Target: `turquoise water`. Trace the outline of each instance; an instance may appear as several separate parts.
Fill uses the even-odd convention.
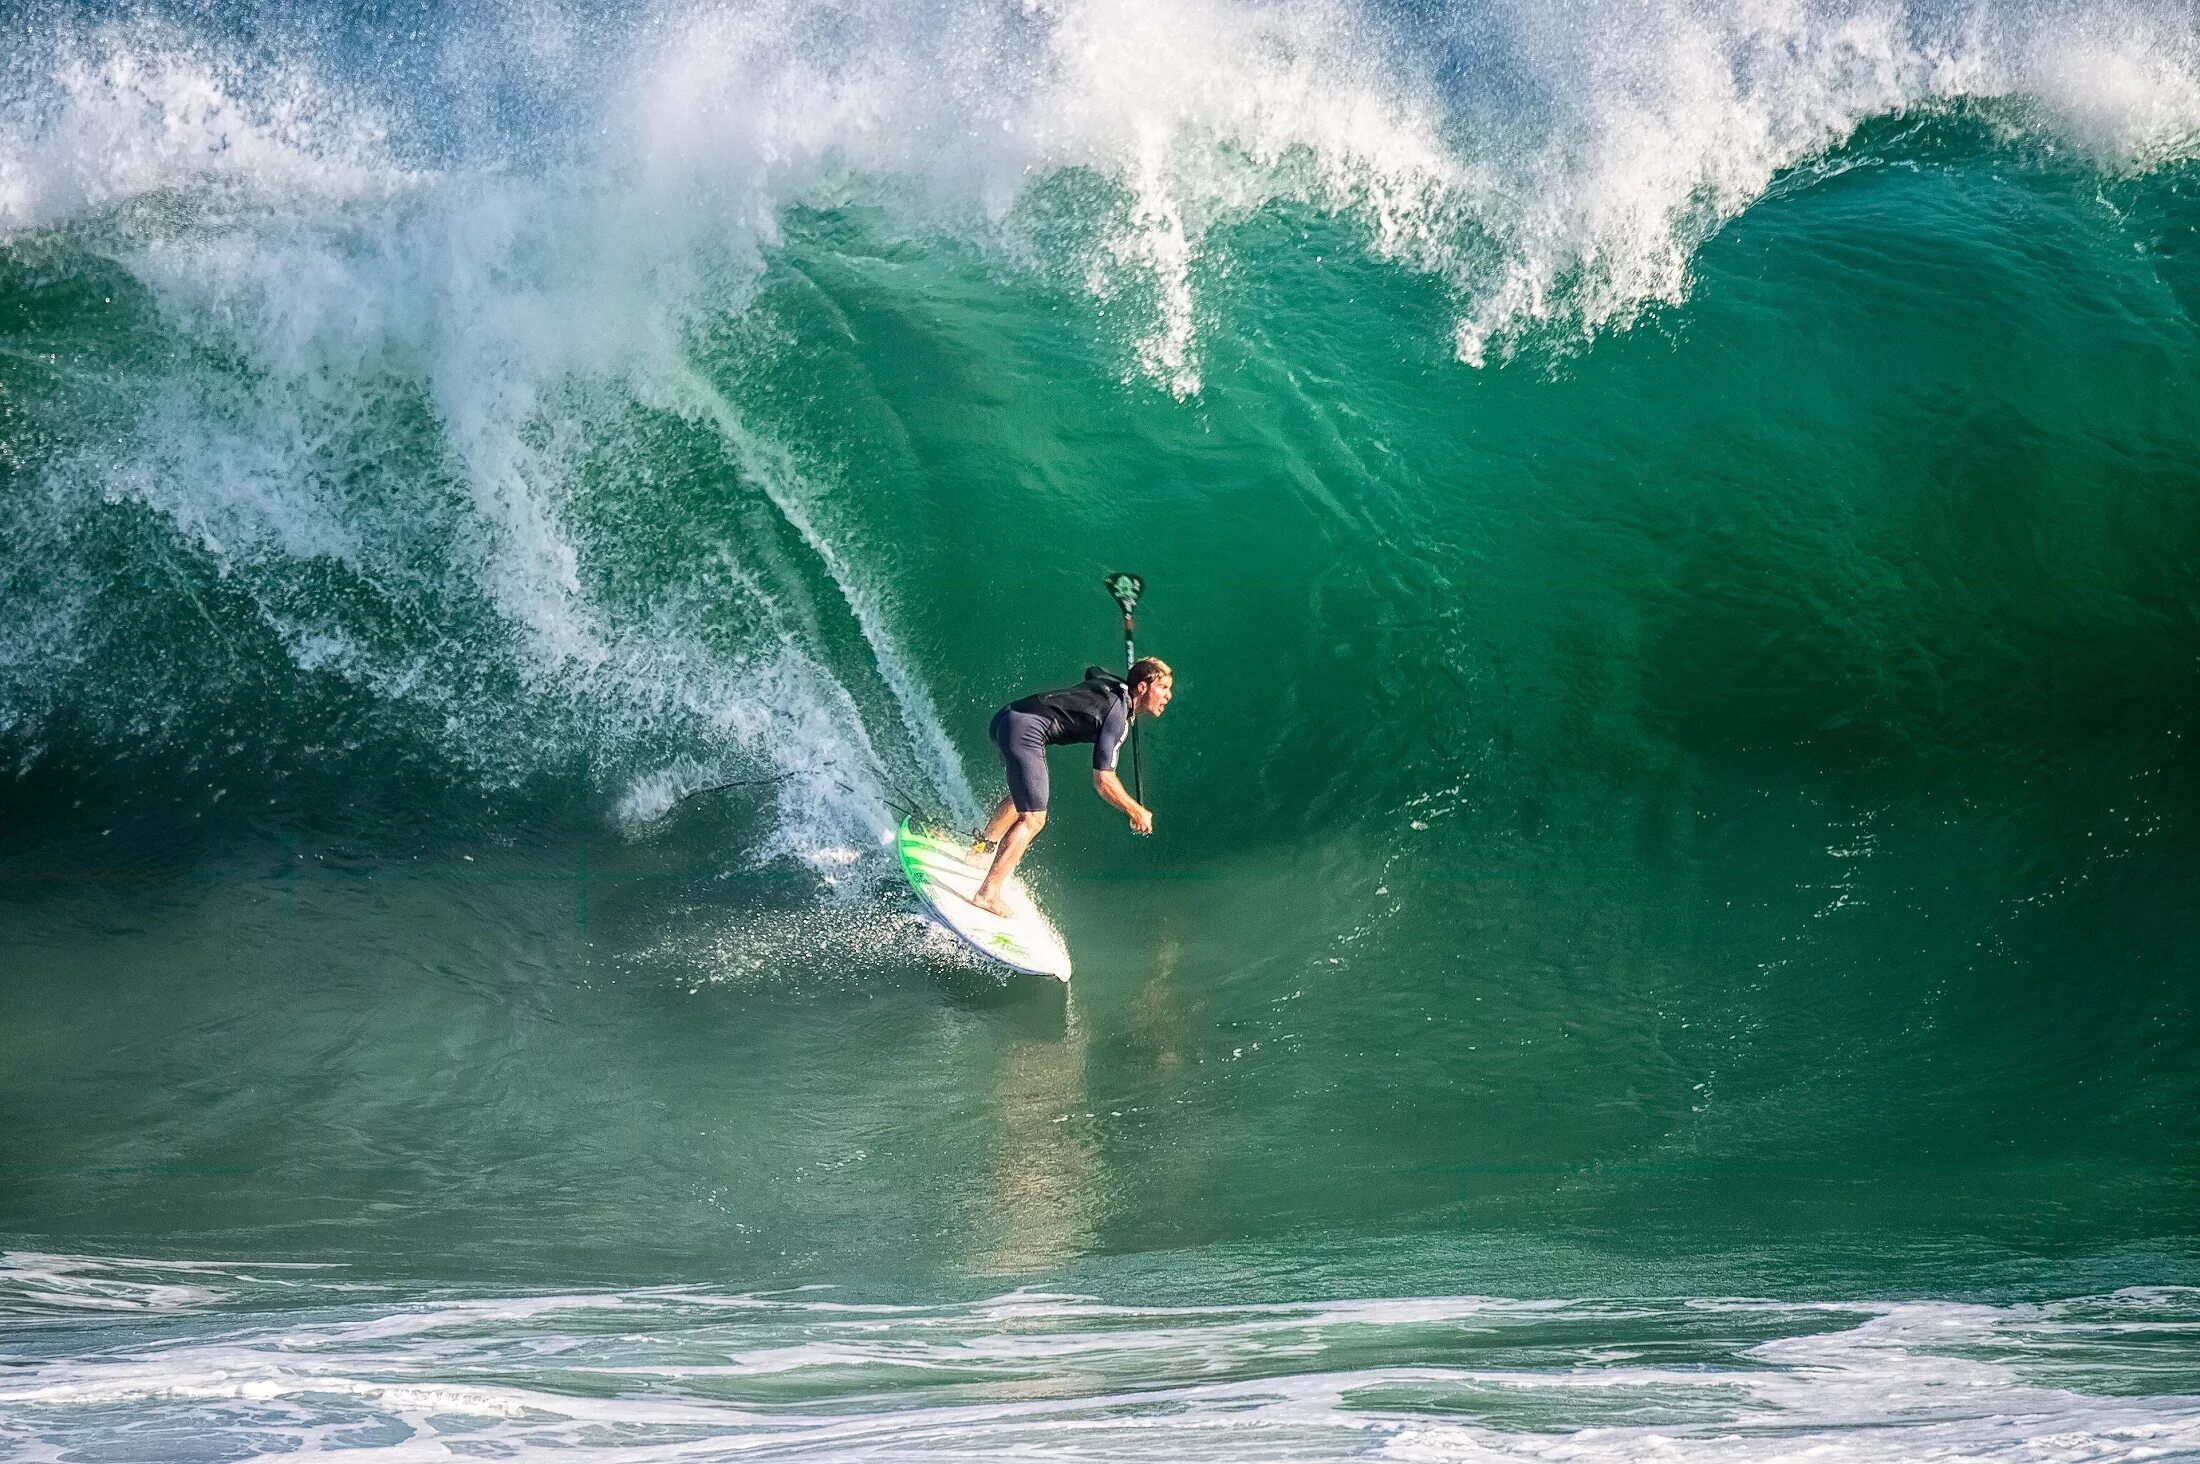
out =
[[[0,1351],[0,1439],[26,1459],[232,1459],[338,1447],[385,1455],[1598,1458],[2089,1459],[2200,1455],[2200,1058],[2190,912],[2199,871],[2200,31],[2185,7],[971,4],[39,11],[0,88]],[[1001,787],[983,728],[1000,702],[1121,654],[1103,571],[1143,573],[1138,645],[1177,667],[1178,700],[1142,741],[1155,836],[1136,840],[1058,758],[1058,809],[1026,868],[1077,958],[1072,986],[1003,979],[918,918],[883,840],[904,802],[967,823]]]

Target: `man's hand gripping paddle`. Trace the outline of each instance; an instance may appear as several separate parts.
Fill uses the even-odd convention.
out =
[[[1122,610],[1126,657],[1126,674],[1136,661],[1134,641],[1134,609],[1144,589],[1141,576],[1125,572],[1112,572],[1104,577],[1104,587]],[[1134,711],[1130,728],[1133,778],[1133,795],[1139,804],[1144,805],[1138,727]]]

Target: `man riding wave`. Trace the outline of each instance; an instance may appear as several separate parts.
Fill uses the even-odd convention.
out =
[[[1173,671],[1164,661],[1148,656],[1133,663],[1124,678],[1095,665],[1086,668],[1085,679],[1076,686],[1031,694],[1003,706],[993,717],[988,733],[1005,761],[1009,791],[995,809],[982,834],[978,852],[997,842],[993,863],[971,902],[997,916],[1010,915],[1000,893],[1046,819],[1050,792],[1046,753],[1053,744],[1093,743],[1094,789],[1105,802],[1125,813],[1135,834],[1151,833],[1153,814],[1126,790],[1116,772],[1119,751],[1136,716],[1161,716],[1173,694]]]

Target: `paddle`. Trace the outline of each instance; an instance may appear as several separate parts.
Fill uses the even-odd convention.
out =
[[[1126,675],[1136,661],[1134,641],[1134,608],[1144,589],[1141,576],[1124,572],[1112,572],[1104,577],[1104,588],[1122,609],[1126,656]],[[1138,726],[1133,712],[1131,731],[1133,794],[1139,804],[1144,805]]]

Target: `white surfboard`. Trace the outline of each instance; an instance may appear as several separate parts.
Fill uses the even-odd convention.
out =
[[[1066,946],[1018,879],[1012,877],[1004,887],[1003,899],[1012,914],[1004,919],[969,903],[986,872],[987,864],[971,858],[968,841],[927,829],[917,829],[905,818],[898,831],[898,853],[909,884],[939,922],[977,952],[1016,971],[1069,981],[1072,966]]]

